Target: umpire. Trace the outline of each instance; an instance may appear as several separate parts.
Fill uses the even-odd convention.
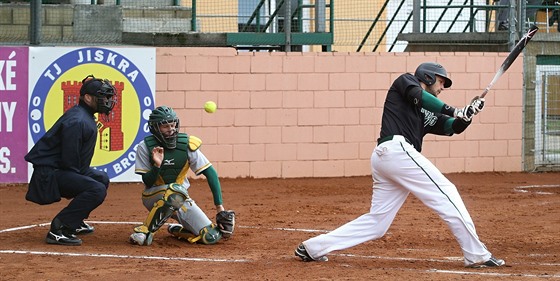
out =
[[[96,170],[90,167],[94,152],[98,133],[97,124],[94,114],[98,113],[108,115],[116,103],[115,88],[108,80],[97,79],[92,74],[83,79],[80,94],[79,104],[66,111],[56,122],[39,140],[25,157],[25,160],[33,164],[33,172],[25,199],[43,205],[60,201],[62,197],[73,200],[55,216],[51,223],[50,230],[46,237],[46,243],[64,245],[82,245],[82,240],[75,235],[92,233],[95,229],[83,221],[95,209],[101,205],[107,194],[107,189],[109,185],[109,178],[106,172]]]

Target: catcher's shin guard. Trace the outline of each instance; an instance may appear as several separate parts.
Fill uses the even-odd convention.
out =
[[[144,241],[140,241],[143,239],[134,239],[131,235],[131,242],[132,238],[136,244],[145,245],[150,245],[153,239],[153,236],[172,214],[181,207],[187,197],[188,197],[185,189],[180,184],[170,184],[165,193],[163,199],[158,200],[154,205],[143,224],[143,225],[134,228],[135,233],[141,233],[145,235]]]
[[[204,227],[200,232],[199,237],[201,237],[200,242],[208,245],[217,243],[222,237],[222,233],[221,233],[216,225],[212,224],[211,225]]]
[[[218,230],[218,228],[215,224],[211,224],[201,229],[198,236],[194,238],[192,243],[196,242],[208,245],[217,243],[222,237],[222,233]]]

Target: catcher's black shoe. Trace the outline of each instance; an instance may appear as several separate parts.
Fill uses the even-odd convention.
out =
[[[476,263],[467,266],[465,267],[472,268],[478,268],[495,267],[505,266],[505,261],[501,259],[498,259],[494,257],[491,257],[490,259],[484,262]]]
[[[325,256],[320,257],[316,259],[312,258],[308,253],[303,244],[302,242],[296,249],[295,252],[295,256],[300,258],[301,260],[305,262],[318,261],[324,262],[328,261],[328,258]]]
[[[196,236],[183,228],[181,224],[169,224],[168,228],[168,232],[179,239],[188,239],[193,238]]]
[[[94,230],[96,229],[85,222],[83,220],[79,227],[75,230],[75,234],[79,235],[90,234],[94,232]]]
[[[62,223],[58,218],[55,218],[51,224],[50,230],[46,237],[46,243],[51,244],[55,244],[69,246],[78,246],[82,244],[82,240],[75,236],[74,230],[69,228]]]

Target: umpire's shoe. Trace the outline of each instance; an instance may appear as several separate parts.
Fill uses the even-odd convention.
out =
[[[295,252],[295,256],[300,258],[302,261],[306,262],[315,261],[319,261],[324,262],[328,261],[328,257],[324,256],[317,258],[316,259],[311,257],[308,253],[303,244],[302,242],[296,249]]]
[[[75,234],[80,235],[90,234],[94,232],[94,230],[96,229],[85,222],[83,220],[79,227],[75,230]]]
[[[82,240],[75,236],[75,230],[71,229],[63,224],[57,217],[52,221],[50,230],[46,237],[46,243],[51,244],[55,244],[69,246],[78,246],[82,244]]]

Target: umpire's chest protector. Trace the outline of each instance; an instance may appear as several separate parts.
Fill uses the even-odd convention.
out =
[[[187,134],[179,133],[177,139],[177,144],[175,149],[164,149],[164,158],[160,168],[158,180],[157,184],[160,180],[164,180],[162,184],[178,183],[182,183],[189,168],[188,162],[189,137]],[[160,146],[155,137],[152,135],[145,138],[144,140],[150,152],[157,146]],[[151,156],[150,159],[154,159]]]

